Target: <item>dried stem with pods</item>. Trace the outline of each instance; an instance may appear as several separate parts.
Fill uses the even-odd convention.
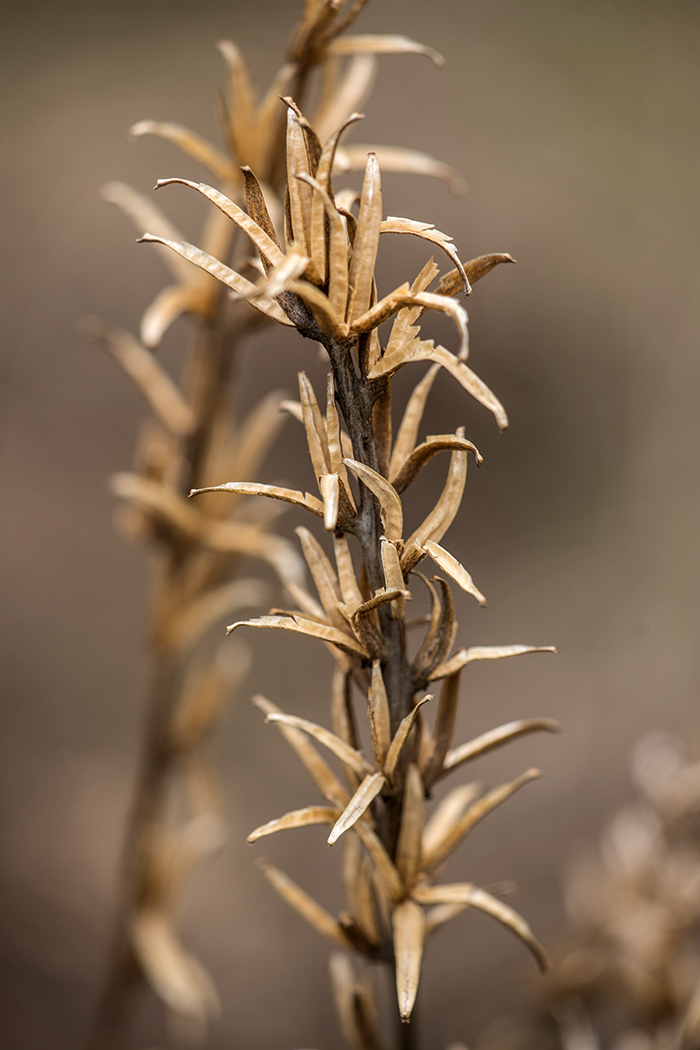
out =
[[[228,286],[235,301],[244,301],[324,347],[331,368],[321,404],[304,372],[299,375],[300,399],[285,406],[304,426],[319,495],[237,479],[193,488],[192,496],[265,496],[293,504],[321,520],[333,546],[334,564],[310,530],[296,529],[318,597],[290,577],[284,581],[296,608],[233,623],[228,633],[245,626],[293,631],[325,643],[337,661],[332,690],[331,729],[287,713],[262,696],[255,702],[296,752],[325,802],[291,812],[253,831],[250,842],[283,829],[328,824],[330,845],[343,838],[348,909],[336,918],[268,861],[262,866],[273,887],[315,927],[342,948],[368,963],[387,963],[394,972],[399,1018],[410,1022],[417,993],[425,938],[436,928],[469,906],[486,912],[521,938],[544,968],[546,955],[524,919],[496,896],[470,882],[441,883],[436,880],[454,850],[475,825],[540,773],[532,769],[490,791],[473,782],[452,789],[426,821],[426,801],[437,782],[481,754],[532,731],[558,729],[553,720],[538,718],[508,723],[462,745],[452,746],[461,672],[468,663],[543,651],[548,647],[513,645],[452,650],[456,628],[453,599],[447,579],[418,571],[425,559],[480,603],[485,599],[464,567],[440,542],[460,508],[469,457],[482,458],[463,430],[418,439],[425,404],[437,372],[443,367],[506,429],[506,410],[468,365],[467,311],[456,298],[499,263],[512,261],[507,254],[483,256],[463,265],[450,238],[425,222],[384,216],[378,153],[368,150],[361,194],[334,191],[331,178],[343,133],[360,115],[354,114],[321,133],[291,94],[286,96],[286,178],[283,229],[275,221],[262,182],[252,166],[244,168],[246,209],[209,185],[176,178],[158,184],[183,183],[204,196],[256,247],[264,274],[254,283],[191,244],[148,232],[143,239],[161,245]],[[381,1045],[370,984],[345,954],[333,957],[332,972],[340,1016],[350,1046],[365,1049]],[[381,236],[388,233],[415,235],[441,250],[453,266],[430,291],[440,272],[431,257],[416,277],[379,298],[374,268]],[[405,529],[401,496],[431,458],[442,451],[450,452],[447,479],[437,503],[412,532]],[[394,438],[390,386],[396,371],[418,361],[432,365],[412,392]],[[428,311],[441,311],[454,321],[459,346],[455,354],[421,335],[420,322]],[[413,652],[407,644],[407,604],[415,587],[426,588],[430,607],[422,640]],[[359,693],[369,722],[371,757],[360,751],[354,706]],[[332,753],[342,766],[344,779],[337,776],[316,745]],[[425,714],[435,688],[440,691],[433,720]],[[413,1045],[412,1028],[401,1025],[401,1045]],[[380,340],[379,326],[394,318],[385,346]]]
[[[247,667],[245,647],[212,649],[212,630],[224,617],[267,600],[262,583],[238,575],[241,556],[269,563],[293,592],[304,596],[302,561],[290,543],[270,531],[275,507],[255,498],[260,488],[251,483],[281,424],[280,395],[272,392],[238,427],[230,423],[227,396],[237,347],[252,330],[269,319],[305,330],[314,317],[290,285],[312,267],[295,248],[283,264],[272,220],[280,221],[288,150],[312,143],[310,127],[295,112],[292,137],[285,136],[286,110],[279,95],[305,100],[313,76],[320,81],[314,119],[325,138],[336,125],[346,125],[371,90],[378,54],[418,53],[440,62],[435,52],[402,36],[342,36],[367,1],[307,0],[286,61],[259,101],[244,59],[233,42],[219,44],[228,72],[228,99],[222,103],[223,151],[181,125],[145,120],[132,128],[133,136],[152,134],[171,141],[208,169],[220,189],[199,187],[224,209],[214,209],[202,235],[202,252],[186,245],[176,226],[149,199],[120,183],[110,183],[103,194],[163,247],[160,254],[174,278],[142,315],[140,338],[93,318],[83,322],[84,336],[106,348],[146,397],[154,416],[139,439],[134,471],[116,476],[112,488],[126,502],[121,521],[130,535],[151,547],[155,570],[148,639],[151,666],[146,729],[125,846],[121,895],[107,977],[91,1045],[101,1050],[125,1046],[138,993],[149,986],[176,1020],[200,1030],[216,1007],[216,992],[204,968],[183,946],[177,929],[177,914],[190,868],[221,841],[223,826],[216,779],[204,747],[228,697]],[[362,167],[370,149],[391,169],[432,175],[459,189],[460,178],[450,167],[416,151],[394,147],[334,146],[319,163],[307,164],[298,174],[323,180],[320,191],[293,179],[288,214],[312,223],[317,243],[330,197],[330,171]],[[180,384],[174,381],[153,354],[172,322],[187,314],[198,327]],[[207,487],[223,476],[236,478],[238,491],[187,503],[189,489]],[[263,244],[262,263],[269,276],[265,292],[254,285],[260,263],[250,258],[250,233]],[[330,205],[332,243],[353,219]],[[329,500],[335,490],[345,513],[350,491],[331,478],[323,482]],[[312,290],[321,295],[327,277],[316,274]],[[316,242],[316,262],[326,258]],[[234,300],[220,282],[236,291]],[[363,511],[368,524],[375,511]]]

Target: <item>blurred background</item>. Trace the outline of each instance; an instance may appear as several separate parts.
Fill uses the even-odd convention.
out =
[[[512,877],[520,887],[515,903],[546,943],[554,943],[562,920],[561,878],[573,851],[595,841],[602,822],[631,792],[626,760],[634,739],[651,728],[673,729],[699,747],[698,441],[700,434],[698,128],[700,6],[690,0],[372,0],[357,31],[400,32],[437,48],[448,60],[442,71],[417,56],[384,57],[366,122],[353,138],[421,148],[459,168],[470,186],[462,198],[432,180],[386,175],[385,212],[429,221],[453,236],[463,258],[509,250],[519,265],[497,269],[476,287],[470,302],[472,365],[504,401],[512,422],[507,435],[446,376],[439,376],[422,433],[446,432],[463,423],[485,458],[447,540],[489,599],[487,610],[459,601],[460,644],[556,644],[560,653],[472,667],[464,675],[459,740],[517,716],[551,715],[565,724],[564,736],[530,738],[482,761],[478,774],[496,782],[536,763],[547,774],[472,833],[450,868],[449,878],[488,883]],[[128,466],[144,406],[111,360],[76,336],[76,321],[87,312],[136,331],[141,313],[164,282],[159,260],[97,191],[115,177],[146,193],[159,176],[203,177],[204,170],[156,138],[128,142],[126,129],[140,118],[172,119],[217,137],[213,92],[225,79],[215,41],[230,36],[240,45],[263,87],[281,60],[298,8],[284,2],[121,0],[117,4],[7,2],[3,5],[2,200],[5,245],[2,372],[2,808],[2,1044],[20,1050],[77,1048],[86,1036],[105,963],[121,839],[138,752],[144,690],[143,628],[148,596],[147,559],[115,532],[107,477]],[[336,861],[317,828],[248,848],[244,835],[259,823],[315,799],[291,752],[248,701],[260,691],[286,708],[326,722],[330,660],[312,641],[248,632],[256,662],[214,746],[230,817],[230,841],[193,880],[185,918],[187,940],[214,974],[225,1008],[211,1035],[212,1048],[337,1047],[341,1043],[329,996],[326,945],[275,897],[252,861],[265,852],[331,907],[338,904]],[[427,1048],[476,1039],[525,1003],[536,982],[523,946],[484,916],[466,914],[439,933],[426,955],[421,1020]],[[289,332],[265,331],[248,345],[240,361],[237,401],[246,407],[273,384],[293,392],[300,367],[319,385],[325,373],[315,347]],[[300,427],[291,419],[264,479],[311,484]],[[386,238],[380,268],[385,291],[417,272],[427,256],[422,245]],[[163,204],[196,242],[203,209],[182,191]],[[181,321],[163,344],[163,359],[175,371],[190,331]],[[442,485],[445,463],[435,460],[412,510]],[[288,534],[301,519],[289,511],[281,525]]]

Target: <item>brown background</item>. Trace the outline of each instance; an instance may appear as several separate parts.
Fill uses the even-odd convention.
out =
[[[461,737],[514,717],[547,713],[565,723],[565,736],[524,741],[482,764],[492,781],[538,763],[547,774],[474,833],[449,870],[451,879],[518,879],[518,906],[547,941],[561,920],[560,878],[573,846],[594,839],[601,821],[630,791],[625,759],[633,739],[650,727],[675,728],[694,741],[698,732],[698,353],[698,4],[676,0],[436,0],[426,3],[374,0],[357,29],[404,32],[441,50],[449,62],[441,72],[419,57],[386,57],[360,139],[424,148],[464,171],[470,193],[455,199],[439,184],[408,177],[385,177],[385,210],[430,221],[453,235],[463,257],[507,249],[520,261],[478,284],[470,305],[473,366],[507,403],[512,427],[506,436],[444,376],[438,381],[424,432],[444,432],[463,422],[486,457],[448,541],[490,599],[487,611],[460,602],[461,643],[557,643],[561,654],[472,668],[465,674]],[[4,1047],[65,1049],[78,1046],[86,1031],[104,962],[119,846],[134,768],[141,714],[142,630],[147,593],[144,556],[115,535],[106,477],[128,465],[143,406],[110,360],[76,339],[75,320],[89,311],[131,328],[162,283],[160,264],[116,210],[97,199],[100,184],[117,177],[145,192],[160,176],[203,174],[166,143],[126,141],[126,128],[140,117],[174,119],[215,136],[212,91],[224,80],[214,41],[234,37],[264,85],[278,62],[297,10],[294,4],[130,1],[111,6],[66,1],[4,5],[2,205],[5,279],[2,374],[3,782],[2,934]],[[313,801],[313,793],[275,732],[265,728],[246,698],[260,690],[290,709],[324,720],[329,661],[311,642],[255,636],[248,639],[259,658],[216,744],[232,830],[224,852],[197,874],[187,906],[188,939],[214,973],[225,1004],[210,1045],[256,1049],[341,1045],[328,997],[325,945],[276,899],[252,863],[256,850],[275,858],[330,906],[336,903],[335,859],[314,829],[250,849],[245,832],[285,809]],[[531,963],[518,943],[486,918],[467,914],[439,935],[427,955],[421,1023],[427,1048],[477,1036],[518,1004]],[[272,383],[292,391],[300,367],[322,382],[316,351],[288,332],[261,336],[242,355],[239,401],[246,406]],[[299,428],[291,421],[266,477],[310,484]],[[402,242],[382,246],[384,289],[416,273],[426,253]],[[197,239],[199,207],[175,191],[165,203]],[[183,323],[167,338],[163,357],[175,369],[187,331]],[[418,494],[440,485],[445,464],[436,464]]]

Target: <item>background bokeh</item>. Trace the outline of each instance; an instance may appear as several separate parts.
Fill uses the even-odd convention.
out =
[[[360,139],[422,148],[460,168],[470,184],[467,196],[455,199],[443,185],[400,175],[384,178],[385,210],[430,221],[453,235],[464,259],[489,251],[511,251],[519,265],[499,268],[476,287],[470,306],[473,366],[504,400],[512,421],[507,436],[445,376],[438,379],[424,433],[444,432],[461,423],[486,456],[448,541],[490,600],[486,611],[460,601],[461,640],[475,644],[556,643],[560,654],[469,668],[463,679],[462,737],[517,716],[551,715],[565,723],[564,737],[527,739],[484,761],[480,773],[494,781],[537,763],[547,775],[474,831],[449,874],[486,883],[512,876],[521,886],[516,903],[545,941],[554,939],[562,918],[561,878],[571,851],[592,840],[609,811],[630,793],[626,756],[636,736],[653,727],[669,728],[698,743],[698,440],[700,436],[698,128],[700,6],[686,0],[372,0],[357,29],[401,32],[438,48],[448,59],[443,71],[416,57],[385,57]],[[235,38],[264,85],[280,60],[297,5],[279,2],[123,0],[116,4],[5,0],[2,51],[3,354],[2,359],[2,797],[2,1044],[20,1050],[69,1050],[84,1040],[104,966],[120,844],[137,755],[143,694],[142,630],[148,594],[146,557],[115,533],[107,476],[128,466],[143,405],[111,361],[75,336],[76,319],[91,312],[131,329],[163,281],[159,261],[114,208],[97,199],[100,185],[116,177],[146,192],[159,176],[203,177],[195,164],[155,138],[128,143],[125,129],[141,117],[173,119],[216,136],[213,91],[224,80],[215,41]],[[258,690],[292,710],[324,720],[330,662],[312,642],[250,637],[257,661],[215,745],[232,831],[223,852],[198,873],[187,902],[186,937],[213,972],[225,1005],[211,1047],[280,1048],[341,1045],[328,994],[327,947],[277,900],[253,864],[256,850],[270,855],[331,906],[337,902],[334,856],[314,828],[249,849],[246,831],[314,795],[282,742],[247,701]],[[525,1000],[533,982],[522,945],[483,916],[467,914],[440,933],[427,954],[421,1023],[429,1049],[459,1038],[472,1042]],[[293,391],[298,368],[323,381],[317,353],[292,333],[267,332],[248,346],[240,361],[239,405],[247,406],[272,384]],[[300,428],[291,420],[265,476],[310,485]],[[416,272],[426,253],[403,241],[381,246],[385,289]],[[196,240],[201,205],[175,189],[165,203]],[[184,321],[167,337],[163,358],[176,369],[188,332]],[[444,464],[434,463],[421,493],[442,484]],[[288,532],[300,521],[291,511],[282,522]]]

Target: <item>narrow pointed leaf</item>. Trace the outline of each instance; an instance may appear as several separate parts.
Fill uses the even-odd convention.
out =
[[[294,243],[298,245],[305,255],[310,255],[311,233],[311,212],[312,192],[310,187],[294,176],[301,174],[311,175],[304,133],[289,99],[284,100],[288,104],[287,121],[287,188],[289,196],[291,223]]]
[[[143,314],[140,326],[140,335],[145,346],[152,349],[159,345],[165,333],[178,317],[185,313],[189,312],[201,319],[206,319],[210,312],[213,301],[212,291],[216,290],[217,285],[202,274],[208,287],[204,288],[201,282],[166,287],[159,293]]]
[[[401,539],[403,528],[403,513],[400,499],[390,483],[383,477],[371,468],[353,459],[345,459],[345,465],[351,469],[379,500],[380,510],[385,535],[388,540],[397,540]]]
[[[270,615],[251,619],[239,621],[226,627],[228,635],[241,626],[249,626],[263,628],[281,629],[301,634],[324,641],[329,642],[348,654],[368,659],[370,654],[355,638],[336,628],[317,623],[298,615]]]
[[[446,753],[439,775],[445,774],[476,757],[480,756],[514,739],[530,733],[539,731],[560,732],[562,728],[560,724],[552,719],[546,717],[514,721],[495,728]]]
[[[367,158],[360,205],[357,230],[353,247],[349,273],[350,297],[347,315],[347,320],[350,325],[369,310],[382,213],[381,183],[378,163],[375,155],[370,154]]]
[[[209,486],[199,489],[191,490],[190,497],[209,492],[223,492],[254,496],[265,496],[300,506],[319,517],[323,517],[323,505],[320,500],[309,493],[251,482],[230,482],[217,486]]]
[[[311,742],[305,732],[277,721],[277,727],[287,742],[295,752],[323,797],[341,809],[347,804],[349,794]],[[253,698],[253,702],[265,715],[282,713],[278,707],[264,697],[258,695]]]
[[[178,145],[185,152],[206,167],[223,182],[237,181],[238,173],[226,157],[215,147],[196,133],[185,127],[175,123],[144,120],[133,125],[130,129],[130,136],[135,137],[151,134],[164,138]]]
[[[171,178],[167,179],[159,179],[156,184],[156,188],[174,184],[181,184],[194,189],[204,196],[223,212],[232,222],[245,232],[258,249],[261,255],[272,265],[278,265],[284,260],[284,255],[275,241],[241,208],[222,193],[214,188],[203,183],[199,183],[180,178]]]
[[[382,536],[380,540],[381,544],[381,556],[386,589],[404,591],[406,586],[397,549],[386,537]],[[392,613],[395,619],[403,619],[406,611],[406,601],[403,595],[392,606]]]
[[[396,964],[396,985],[399,1010],[402,1021],[409,1021],[415,1003],[418,987],[425,934],[425,920],[423,909],[414,900],[408,899],[399,904],[395,909],[392,918],[394,949]]]
[[[100,194],[103,199],[118,206],[132,221],[140,236],[148,229],[163,238],[175,241],[185,240],[179,230],[161,210],[148,198],[142,195],[124,183],[113,181],[103,187]],[[163,246],[157,249],[165,264],[178,282],[191,285],[198,275],[186,261]]]
[[[338,581],[330,561],[314,536],[305,527],[298,527],[296,531],[301,541],[304,555],[312,575],[328,620],[338,628],[342,630],[347,629],[347,625],[338,608],[340,597]]]
[[[403,718],[398,727],[388,750],[384,766],[384,772],[390,780],[393,776],[401,751],[415,722],[421,707],[434,697],[429,694],[418,701],[409,714]]]
[[[442,162],[423,152],[406,148],[381,145],[353,144],[339,147],[336,153],[335,168],[340,172],[356,171],[362,170],[368,152],[376,153],[381,169],[385,172],[422,175],[436,178],[445,183],[454,194],[463,194],[466,190],[466,182],[460,173],[448,164]]]
[[[413,452],[427,399],[440,366],[434,363],[424,377],[415,387],[408,401],[394,444],[390,463],[389,480],[393,482],[405,462]]]
[[[425,549],[425,542],[430,539],[439,541],[452,523],[459,509],[467,475],[467,451],[456,450],[451,453],[448,475],[440,497],[434,508],[408,540],[402,562],[404,571],[412,567],[420,557],[415,555],[415,549]],[[460,438],[464,437],[463,428],[458,428],[457,435]]]
[[[447,573],[463,590],[476,598],[480,605],[486,606],[486,599],[474,583],[470,575],[464,567],[456,558],[434,541],[426,539],[425,548],[435,563]]]
[[[256,829],[247,836],[247,842],[251,844],[263,837],[284,830],[317,825],[334,823],[338,816],[338,810],[325,806],[309,806],[302,809],[291,811],[279,818],[270,821]]]
[[[396,850],[396,865],[404,883],[408,887],[412,885],[418,871],[421,852],[422,835],[425,821],[425,792],[422,779],[417,764],[411,763],[408,767],[404,789],[401,823]]]
[[[510,255],[502,253],[480,256],[464,264],[470,283],[474,284],[500,263],[514,263],[515,261]],[[458,270],[454,269],[442,277],[436,290],[437,294],[450,295],[455,295],[461,290],[462,284],[461,275]]]
[[[443,250],[455,265],[462,278],[464,294],[468,295],[472,290],[465,270],[461,261],[458,256],[456,247],[452,243],[451,237],[436,230],[433,224],[392,216],[388,216],[386,220],[382,222],[379,233],[394,233],[414,235],[435,244]]]
[[[541,969],[545,972],[549,967],[549,960],[543,947],[535,937],[526,921],[513,909],[484,890],[469,883],[461,883],[415,889],[414,897],[424,903],[463,903],[483,911],[495,918],[514,932],[526,945],[534,955]]]
[[[444,679],[441,691],[429,753],[421,770],[427,791],[435,780],[443,770],[445,757],[448,752],[453,739],[459,696],[460,670],[454,674]]]
[[[121,366],[147,400],[157,418],[172,434],[183,435],[190,433],[195,425],[194,411],[156,357],[146,349],[127,331],[108,325],[96,318],[86,318],[81,324],[81,333],[92,342],[106,349]]]
[[[404,894],[404,887],[399,874],[392,860],[378,837],[366,821],[360,821],[354,825],[353,829],[364,845],[371,859],[377,873],[390,898],[394,901],[400,900]]]
[[[298,376],[302,413],[302,418],[305,429],[309,451],[317,481],[330,470],[330,466],[324,422],[312,387],[303,371]]]
[[[380,660],[375,660],[372,665],[371,682],[368,692],[368,713],[373,754],[376,766],[381,769],[384,765],[386,757],[391,741],[390,714],[387,696],[382,674]]]
[[[324,506],[324,528],[328,531],[333,531],[337,528],[339,505],[339,478],[337,473],[323,474],[319,480],[319,484]]]
[[[255,94],[248,67],[238,47],[231,40],[223,40],[217,46],[226,63],[228,71],[228,98],[230,113],[230,130],[233,147],[239,164],[256,162],[256,117]]]
[[[245,166],[241,169],[244,177],[246,205],[249,216],[281,251],[279,240],[272,221],[262,189],[255,175],[249,167]],[[272,263],[268,261],[264,253],[260,258],[267,274],[271,268]]]
[[[433,360],[449,371],[472,396],[493,413],[501,430],[507,430],[508,420],[504,408],[495,396],[471,369],[443,347],[434,345],[432,340],[424,341],[417,340],[413,343],[400,349],[396,353],[382,358],[369,374],[368,378],[372,379],[391,374],[408,362],[422,360]]]
[[[212,256],[185,242],[176,242],[147,233],[139,240],[148,243],[158,243],[166,246],[235,291],[243,295],[250,293],[257,294],[254,285]],[[270,318],[287,326],[293,326],[293,322],[288,319],[277,302],[259,297],[251,300],[251,305]]]
[[[482,792],[482,786],[477,782],[457,786],[445,795],[431,815],[425,826],[422,841],[423,865],[425,858],[435,853],[441,843],[446,839],[462,817],[465,811],[479,796]]]
[[[338,577],[342,598],[345,605],[353,612],[363,603],[363,598],[358,586],[348,542],[345,534],[334,536],[335,559],[338,571]]]
[[[323,103],[314,118],[314,124],[321,141],[326,141],[332,133],[342,125],[352,113],[362,109],[363,104],[371,92],[377,72],[378,64],[374,55],[360,54],[351,57],[346,67],[341,81]],[[363,169],[366,162],[366,153],[358,169]],[[336,159],[340,151],[336,150]]]
[[[399,467],[392,483],[399,494],[403,492],[428,462],[439,452],[445,450],[461,450],[470,452],[475,455],[476,460],[479,465],[483,462],[483,458],[473,443],[463,438],[459,438],[453,435],[434,435],[427,438],[425,442],[418,446]]]
[[[341,835],[355,825],[364,814],[386,783],[386,779],[381,772],[373,772],[367,774],[348,804],[346,808],[334,825],[328,839],[328,844],[332,845],[339,839]]]
[[[330,750],[345,764],[362,776],[373,772],[372,768],[362,754],[350,746],[329,730],[317,724],[296,716],[273,712],[267,715],[266,722],[279,722],[302,731]]]
[[[344,457],[342,445],[342,435],[337,407],[335,399],[335,389],[332,371],[327,378],[327,400],[325,426],[327,442],[329,465],[331,471],[338,474],[345,494],[352,510],[356,510],[354,498],[348,477],[347,470],[343,461]]]
[[[339,922],[316,901],[284,873],[268,861],[260,861],[259,863],[266,877],[278,894],[312,926],[320,933],[337,943],[346,950],[352,950],[353,946]]]
[[[482,820],[497,807],[502,804],[525,785],[541,776],[539,770],[530,769],[513,781],[502,785],[488,792],[481,798],[473,803],[442,840],[437,845],[432,852],[423,856],[423,866],[426,871],[430,871],[441,864],[454,850],[463,838]]]
[[[522,645],[511,645],[509,646],[497,646],[464,648],[460,650],[449,660],[437,667],[431,672],[430,680],[446,677],[467,664],[479,660],[492,660],[508,658],[531,653],[544,652],[557,653],[556,647],[542,647]]]

